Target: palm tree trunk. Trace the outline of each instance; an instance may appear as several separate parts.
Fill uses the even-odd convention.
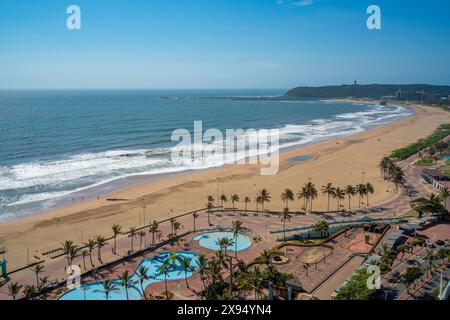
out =
[[[89,254],[91,266],[93,267],[94,265],[92,259],[92,252],[91,250]]]
[[[286,238],[285,225],[286,220],[283,220],[283,231],[284,241],[286,241]]]
[[[116,236],[114,236],[114,254],[116,254]]]
[[[147,300],[146,294],[144,289],[143,286],[143,281],[140,281],[140,284],[143,295],[145,300]]]
[[[166,274],[164,275],[165,279],[165,287],[166,295],[166,299],[169,300],[168,290],[167,283],[167,276]]]
[[[187,273],[185,270],[185,280],[187,288],[190,288],[188,282],[187,277]]]
[[[327,209],[328,213],[330,210],[329,211],[330,200],[330,195],[328,195]]]

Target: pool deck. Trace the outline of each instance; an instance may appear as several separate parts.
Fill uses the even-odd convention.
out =
[[[251,230],[252,234],[259,236],[261,241],[254,242],[250,248],[238,252],[239,259],[249,262],[260,255],[266,249],[271,249],[277,244],[277,240],[282,234],[273,234],[268,231],[282,230],[283,226],[279,215],[263,213],[242,215],[240,211],[223,211],[211,215],[211,224],[230,228],[232,222],[238,219],[244,222],[243,226]],[[280,271],[293,273],[304,283],[305,289],[310,290],[335,271],[337,267],[355,251],[365,251],[367,248],[359,248],[361,241],[354,240],[351,244],[352,248],[340,248],[340,242],[334,244],[333,256],[318,264],[317,269],[313,268],[309,269],[308,277],[304,276],[303,265],[301,261],[291,263],[280,267]],[[184,237],[177,244],[164,246],[152,252],[133,258],[129,258],[125,262],[108,269],[103,270],[83,279],[86,282],[117,278],[126,270],[133,274],[142,259],[153,257],[157,253],[174,250],[192,251],[204,255],[209,258],[215,255],[215,251],[200,246],[193,238],[199,234],[207,231],[200,231]],[[191,288],[186,288],[184,279],[169,281],[169,290],[175,293],[176,299],[194,299],[199,298],[198,293],[201,289],[201,279],[196,271],[193,276],[188,279]],[[286,228],[310,225],[326,218],[338,220],[350,218],[339,213],[328,213],[326,214],[300,214],[292,216],[291,222],[286,223]],[[125,235],[117,238],[117,254],[113,254],[113,240],[109,242],[102,250],[102,263],[107,263],[127,255],[131,245],[131,239]],[[55,259],[49,259],[44,263],[45,269],[41,276],[50,276],[50,280],[64,281],[67,277],[66,271],[67,259],[63,256]],[[35,275],[31,270],[27,269],[13,275],[12,281],[16,281],[24,285],[36,285]],[[193,216],[186,216],[178,219],[184,227],[178,233],[184,233],[193,229]],[[164,291],[164,281],[149,285],[146,289],[147,294]],[[207,213],[202,213],[196,220],[197,229],[208,225]],[[160,227],[163,239],[170,231],[170,223],[163,223]],[[7,294],[7,285],[2,285],[0,289],[0,299],[11,299]],[[85,272],[82,256],[77,256],[72,263],[80,266],[81,270]],[[97,256],[96,248],[91,255],[95,268],[100,265]],[[288,256],[292,257],[302,253],[303,248],[295,248],[294,251],[288,251]],[[147,234],[143,241],[143,246],[151,244],[151,234]],[[138,236],[134,240],[134,250],[139,249],[140,243]],[[91,268],[88,255],[85,259],[87,270]],[[230,255],[234,255],[234,251],[229,251]],[[57,298],[54,294],[50,299]]]

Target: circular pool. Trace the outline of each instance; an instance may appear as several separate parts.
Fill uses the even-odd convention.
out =
[[[209,232],[211,233],[206,233],[196,236],[193,240],[198,241],[200,246],[212,250],[220,250],[220,247],[217,241],[222,238],[227,238],[233,241],[233,245],[227,247],[227,250],[236,251],[234,250],[240,251],[244,250],[250,247],[252,243],[251,239],[249,237],[239,233],[236,238],[233,232]]]

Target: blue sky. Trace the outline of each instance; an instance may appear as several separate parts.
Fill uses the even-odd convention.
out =
[[[0,0],[0,89],[15,88],[288,88],[299,85],[316,85],[349,83],[356,79],[361,83],[421,83],[450,84],[450,0],[416,1],[412,0],[138,0]],[[372,32],[366,28],[366,8],[372,4],[380,5],[382,12],[382,30]],[[81,7],[82,14],[82,30],[71,31],[66,28],[66,8],[73,3]]]

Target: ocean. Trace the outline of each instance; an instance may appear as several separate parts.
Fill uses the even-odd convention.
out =
[[[148,90],[116,90],[108,91],[75,91],[0,91],[0,222],[16,219],[75,201],[86,199],[155,176],[174,174],[188,170],[203,169],[220,165],[212,158],[205,166],[195,167],[188,163],[171,162],[171,135],[174,129],[185,128],[192,132],[194,121],[203,121],[203,129],[216,128],[224,132],[228,129],[280,129],[280,148],[287,148],[364,131],[375,125],[389,123],[413,114],[412,110],[392,105],[385,106],[325,101],[288,101],[232,99],[231,97],[266,97],[282,95],[285,90]]]

